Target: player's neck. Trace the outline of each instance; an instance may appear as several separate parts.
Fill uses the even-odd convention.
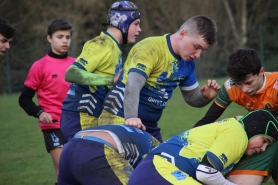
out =
[[[110,26],[107,30],[108,33],[112,36],[121,44],[123,43],[122,35],[119,29],[118,29],[114,27]]]
[[[65,54],[61,55],[59,55],[53,52],[52,49],[48,52],[48,55],[53,58],[62,59],[67,58],[68,54],[67,51]]]

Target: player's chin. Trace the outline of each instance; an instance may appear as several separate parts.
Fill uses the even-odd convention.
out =
[[[61,55],[65,54],[66,52],[67,54],[68,49],[63,48],[59,50],[58,49],[58,53]]]
[[[251,156],[255,154],[255,152],[251,151],[247,151],[246,150],[245,155],[250,156]]]
[[[138,38],[134,36],[133,38],[129,38],[128,43],[131,44],[135,43],[136,42],[136,38]]]
[[[192,58],[187,56],[183,56],[182,59],[187,62],[188,61],[194,60]]]
[[[66,47],[62,47],[61,46],[60,51],[65,52],[67,52],[69,48],[68,46]]]

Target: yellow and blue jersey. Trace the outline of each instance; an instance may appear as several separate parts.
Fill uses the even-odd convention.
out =
[[[123,70],[123,74],[119,80],[124,84],[126,84],[129,72],[136,72],[142,75],[146,78],[146,83],[145,88],[153,92],[154,96],[158,96],[166,100],[171,98],[174,87],[175,89],[178,85],[182,88],[188,89],[196,87],[196,79],[194,71],[195,67],[194,61],[188,61],[186,62],[177,55],[173,51],[170,40],[170,35],[160,36],[147,38],[140,42],[135,45],[131,50],[125,63]]]
[[[72,65],[74,65],[83,70],[96,74],[110,76],[115,76],[122,67],[122,48],[118,41],[111,35],[107,32],[102,32],[99,36],[91,40],[87,41],[84,45],[82,52]],[[106,86],[92,86],[82,85],[71,83],[70,85],[70,89],[68,92],[67,98],[64,100],[62,110],[87,113],[92,116],[98,117],[101,113],[103,102],[110,89]]]
[[[233,118],[227,118],[229,119],[224,119],[211,124],[194,128],[186,131],[178,135],[172,137],[155,148],[153,150],[150,154],[159,155],[166,159],[171,163],[178,167],[181,171],[185,172],[191,176],[196,180],[196,170],[199,164],[202,160],[205,155],[207,155],[211,164],[219,171],[223,173],[224,175],[230,171],[233,167],[240,159],[244,153],[247,147],[248,143],[248,139],[245,131],[242,125]]]
[[[194,61],[185,61],[181,59],[181,57],[175,54],[171,45],[170,34],[166,35],[162,36],[149,37],[137,43],[131,50],[124,64],[123,70],[119,79],[108,94],[104,104],[104,110],[121,117],[124,117],[124,109],[123,104],[124,90],[127,80],[129,72],[135,72],[141,74],[146,78],[146,82],[140,93],[138,116],[147,127],[147,132],[150,127],[157,127],[157,123],[161,116],[162,111],[165,107],[167,102],[172,96],[174,89],[178,86],[183,90],[191,90],[199,86],[194,72],[195,66]]]

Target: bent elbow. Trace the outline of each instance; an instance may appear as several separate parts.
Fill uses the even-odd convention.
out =
[[[76,77],[77,79],[78,74],[78,70],[77,70],[73,68],[75,67],[71,66],[66,70],[65,75],[65,81],[69,82],[73,82],[74,84]]]
[[[68,71],[67,70],[64,77],[65,81],[70,82],[71,82],[71,79],[69,73],[68,75]]]

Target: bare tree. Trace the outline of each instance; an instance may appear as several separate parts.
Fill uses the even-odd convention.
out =
[[[240,26],[237,26],[236,23],[234,16],[231,10],[231,8],[228,2],[228,0],[223,0],[224,5],[229,18],[230,22],[233,32],[233,34],[237,42],[238,46],[243,47],[244,47],[247,42],[247,13],[246,4],[246,0],[240,0],[236,2],[238,2],[240,6],[239,5],[240,10],[238,14],[240,15]],[[238,28],[239,27],[241,28]]]
[[[212,0],[208,1],[200,0],[189,0],[185,1],[179,0],[131,0],[139,7],[141,14],[141,24],[142,32],[136,41],[139,41],[147,37],[166,34],[175,32],[184,21],[193,16],[202,14],[212,18],[216,23],[218,27],[218,31],[217,36],[218,44],[202,54],[201,58],[196,61],[196,71],[199,77],[203,78],[224,76],[228,57],[233,50],[238,47],[252,47],[257,50],[261,44],[259,37],[259,27],[262,28],[260,34],[264,34],[264,42],[266,53],[266,59],[271,60],[273,64],[277,64],[276,59],[278,54],[274,53],[278,49],[277,37],[278,0]],[[103,1],[97,0],[42,0],[38,1],[30,0],[22,0],[18,1],[2,0],[0,3],[0,16],[5,18],[17,28],[17,32],[8,55],[10,63],[12,87],[13,91],[21,90],[23,82],[32,63],[47,53],[49,49],[49,44],[46,39],[46,30],[49,22],[56,18],[63,18],[71,22],[74,28],[72,43],[69,53],[72,56],[76,57],[80,54],[83,44],[88,40],[98,35],[102,31],[106,29],[100,25],[106,21],[108,11],[111,5],[116,0],[107,0]],[[5,71],[0,76],[0,93],[7,93],[7,84],[6,63],[5,58],[0,60],[0,71]],[[127,54],[131,46],[123,46],[123,56]]]

